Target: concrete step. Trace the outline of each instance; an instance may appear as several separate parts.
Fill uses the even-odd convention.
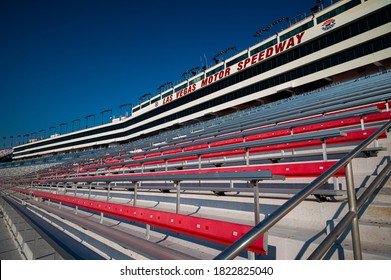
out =
[[[360,238],[362,242],[366,242],[380,244],[384,244],[391,245],[391,224],[389,223],[372,221],[368,220],[359,220],[359,226]],[[329,233],[340,221],[340,219],[336,219],[328,221],[327,232]],[[349,241],[351,242],[351,232],[346,232],[341,235],[340,240]]]
[[[383,188],[379,190],[376,190],[369,199],[370,202],[373,203],[378,203],[391,204],[391,188]],[[361,188],[357,190],[357,197],[358,197],[364,192],[366,188]]]
[[[364,242],[387,245],[391,245],[391,223],[379,222],[364,220],[360,220],[359,224],[360,236],[361,240]],[[351,237],[350,233],[349,235],[349,239]]]
[[[34,229],[31,226],[17,211],[6,202],[1,202],[5,205],[1,208],[5,218],[7,225],[7,227],[17,248],[21,258],[30,260],[35,259],[47,260],[58,259],[63,259],[48,242]]]
[[[354,175],[354,183],[356,188],[359,189],[368,187],[373,181],[375,179],[376,179],[377,174],[375,175]],[[386,182],[385,182],[381,188],[382,189],[391,189],[391,180],[389,176]],[[339,181],[343,181],[345,180],[341,180]],[[343,182],[344,184],[345,186],[345,182]]]
[[[22,254],[21,253],[17,243],[8,225],[5,217],[4,216],[2,210],[0,214],[1,215],[0,220],[0,258],[2,260],[20,260],[24,259]]]
[[[306,229],[286,227],[274,227],[268,232],[269,252],[269,257],[278,260],[307,259],[327,235],[323,232],[317,232],[306,230]],[[391,257],[391,244],[386,244],[364,241],[361,242],[362,248],[363,259],[368,260],[389,260]],[[349,260],[354,259],[352,245],[351,241],[346,239],[340,243],[336,244],[325,254],[324,259],[341,260]]]
[[[372,202],[369,206],[366,207],[365,212],[361,215],[360,219],[369,220],[369,221],[387,223],[391,223],[391,203],[376,202]]]

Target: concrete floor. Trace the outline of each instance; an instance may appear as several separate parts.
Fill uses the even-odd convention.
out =
[[[3,260],[20,260],[24,259],[21,254],[16,243],[13,238],[11,231],[8,228],[3,217],[4,217],[2,211],[0,214],[0,259]]]

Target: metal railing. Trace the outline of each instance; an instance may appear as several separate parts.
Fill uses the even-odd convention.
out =
[[[241,252],[251,245],[257,239],[264,234],[278,222],[289,213],[314,191],[322,185],[339,170],[345,167],[346,175],[347,191],[349,210],[347,215],[336,229],[339,231],[334,233],[330,238],[320,245],[322,247],[316,250],[310,257],[310,259],[316,259],[321,258],[339,235],[351,224],[354,259],[362,259],[361,244],[358,225],[358,206],[362,206],[371,193],[369,189],[366,193],[364,197],[357,202],[353,181],[353,174],[351,166],[351,161],[371,143],[375,140],[384,132],[391,127],[391,121],[388,121],[378,130],[341,159],[324,173],[313,181],[289,200],[282,205],[238,240],[214,258],[218,260],[225,259],[233,259]],[[390,167],[386,167],[384,172],[379,173],[378,186],[382,180],[381,175],[386,176]]]

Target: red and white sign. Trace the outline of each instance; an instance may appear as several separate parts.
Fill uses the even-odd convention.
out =
[[[326,31],[330,29],[333,28],[336,23],[335,19],[330,19],[326,20],[323,24],[322,22],[322,28],[325,32]]]

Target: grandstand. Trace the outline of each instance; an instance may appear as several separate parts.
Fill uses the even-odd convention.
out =
[[[380,126],[391,119],[388,100],[389,93],[380,94],[381,88],[387,88],[391,80],[391,72],[339,85],[317,92],[299,96],[271,104],[265,107],[255,108],[182,129],[168,132],[127,145],[99,151],[54,165],[36,164],[30,166],[2,169],[2,184],[14,196],[25,201],[47,218],[49,213],[66,216],[76,229],[79,223],[93,233],[102,233],[92,244],[101,243],[102,238],[121,243],[126,237],[116,237],[100,228],[118,222],[118,235],[125,234],[124,230],[132,232],[139,239],[146,235],[148,242],[146,248],[158,242],[159,252],[165,252],[164,258],[210,258],[223,248],[220,244],[230,244],[235,240],[223,236],[221,229],[237,232],[238,237],[250,229],[252,225],[271,214],[284,201],[300,191],[315,178],[321,175],[357,145],[377,131]],[[339,170],[330,181],[312,193],[317,200],[308,199],[267,233],[266,237],[250,248],[260,258],[265,254],[270,258],[285,259],[306,258],[311,254],[302,248],[315,246],[342,216],[346,209],[347,186],[345,182],[346,170]],[[367,246],[363,251],[366,258],[390,258],[387,244],[382,241],[389,233],[388,216],[377,217],[376,213],[388,210],[388,183],[381,184],[382,189],[371,204],[365,204],[370,210],[362,217],[362,246]],[[363,193],[381,170],[389,161],[389,140],[383,131],[374,143],[364,149],[353,162],[357,194]],[[150,252],[158,249],[135,248],[127,243],[125,252],[114,246],[119,252],[112,248],[104,253],[113,258],[131,258],[137,252],[138,257],[159,258]],[[280,115],[280,119],[271,116],[269,121],[264,117],[277,110],[293,107],[303,106],[302,113]],[[344,258],[352,258],[352,250],[349,244],[349,236],[344,236],[346,244],[342,249]],[[217,233],[203,232],[190,232],[189,227],[200,228],[218,229]],[[129,217],[120,211],[139,211],[141,216]],[[184,219],[183,226],[169,225],[170,220]],[[124,208],[115,212],[99,209],[102,207]],[[292,248],[280,249],[281,243],[290,241]],[[338,99],[328,102],[333,94],[338,94]],[[380,227],[379,237],[371,231]],[[341,253],[334,253],[327,258],[337,258]],[[322,112],[315,106],[322,103]],[[78,215],[71,214],[74,206]],[[149,218],[155,216],[163,222]],[[38,199],[28,199],[32,194]],[[188,252],[182,256],[177,252]],[[368,89],[362,85],[371,85]],[[346,94],[341,95],[345,87]],[[42,203],[46,199],[50,204]],[[87,227],[86,222],[93,223]]]
[[[299,94],[246,106],[236,112],[228,114],[217,114],[213,117],[156,131],[97,149],[76,149],[70,153],[52,152],[57,145],[67,149],[69,138],[24,145],[18,148],[20,158],[0,166],[1,206],[8,227],[15,242],[13,251],[26,259],[291,259],[391,259],[391,180],[390,132],[391,124],[390,97],[391,71],[376,66],[373,74],[360,77],[352,74],[356,71],[346,69],[333,77],[340,77],[337,82],[308,91]],[[362,5],[374,5],[374,1],[342,1],[336,6],[346,5],[353,12]],[[31,232],[42,238],[35,238],[45,242],[39,246],[28,237]],[[383,8],[390,24],[390,5],[387,1]],[[82,137],[99,137],[88,134],[94,129],[88,129]],[[387,58],[381,64],[389,67],[389,45]]]
[[[3,149],[5,150],[0,150],[0,162],[7,161],[9,161],[11,158],[11,154],[12,156],[13,150],[11,149]]]

